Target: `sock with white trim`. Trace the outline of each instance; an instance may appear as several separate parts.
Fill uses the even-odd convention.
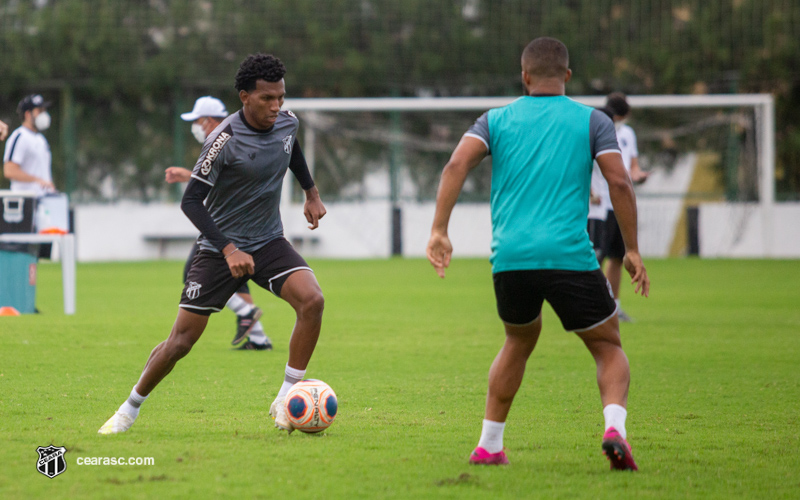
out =
[[[249,335],[249,339],[253,344],[263,345],[267,343],[267,336],[266,336],[262,325],[260,321],[257,321],[253,327]]]
[[[289,391],[292,386],[296,383],[302,380],[305,375],[306,370],[300,370],[292,368],[287,364],[285,371],[285,377],[281,387],[278,394],[278,398],[284,397]]]
[[[120,407],[118,411],[122,413],[126,413],[130,415],[135,418],[138,416],[141,404],[146,400],[148,396],[142,396],[138,393],[134,387],[131,392],[129,397]]]
[[[482,431],[478,446],[483,448],[488,452],[493,454],[501,452],[503,449],[503,435],[505,422],[496,422],[484,419],[482,427]]]
[[[626,430],[625,425],[627,413],[626,409],[620,405],[614,404],[609,404],[603,408],[603,413],[605,420],[605,430],[608,430],[611,426],[615,428],[623,438],[626,438]]]
[[[226,304],[226,306],[239,316],[243,316],[249,314],[253,307],[248,303],[240,296],[237,294],[233,294]]]

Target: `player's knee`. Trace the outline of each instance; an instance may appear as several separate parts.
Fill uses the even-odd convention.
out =
[[[184,338],[178,338],[168,344],[168,354],[172,360],[178,360],[184,357],[192,350],[193,344]]]
[[[306,317],[319,317],[322,315],[324,308],[324,296],[320,290],[316,290],[305,297],[301,305],[300,311],[298,313]]]

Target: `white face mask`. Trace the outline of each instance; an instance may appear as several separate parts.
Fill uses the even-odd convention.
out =
[[[46,130],[50,127],[51,123],[51,117],[47,111],[42,111],[35,117],[34,121],[34,125],[38,131],[42,132]]]
[[[203,126],[197,123],[193,123],[191,127],[191,131],[196,140],[201,144],[204,144],[206,138],[206,134],[204,131]]]

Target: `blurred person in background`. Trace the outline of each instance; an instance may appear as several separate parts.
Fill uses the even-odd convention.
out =
[[[630,322],[634,320],[621,308],[620,295],[620,286],[625,248],[621,232],[610,200],[608,184],[601,175],[593,177],[592,192],[599,197],[600,208],[605,214],[601,239],[602,243],[598,257],[601,267],[606,258],[605,274],[611,286],[618,309],[618,317],[621,322]],[[610,113],[616,130],[617,139],[625,168],[634,184],[641,184],[648,178],[648,173],[641,170],[638,160],[638,151],[636,135],[633,129],[626,123],[630,115],[631,108],[624,93],[614,92],[607,96],[604,112]]]
[[[25,97],[19,102],[17,110],[22,120],[22,125],[11,133],[5,147],[3,173],[5,178],[10,180],[10,191],[25,192],[33,192],[40,196],[56,191],[52,181],[51,162],[52,162],[50,146],[43,134],[51,125],[51,118],[47,110],[49,104],[40,94],[33,94]]]

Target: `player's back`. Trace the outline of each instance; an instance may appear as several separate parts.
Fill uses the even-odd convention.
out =
[[[599,121],[599,117],[593,118],[593,110],[564,96],[525,96],[507,106],[488,111],[489,146],[493,161],[491,205],[493,226],[492,259],[494,272],[527,269],[595,270],[598,266],[586,229],[592,162],[596,152],[594,122]],[[605,126],[613,128],[606,116]]]

